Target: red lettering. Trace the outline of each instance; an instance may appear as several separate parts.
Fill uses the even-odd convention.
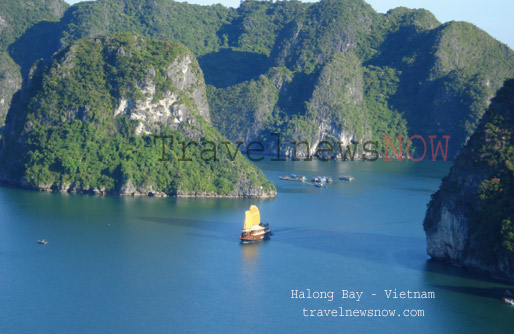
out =
[[[391,139],[387,136],[382,136],[385,140],[385,149],[386,153],[384,158],[383,161],[392,161],[392,158],[389,157],[388,152],[388,143],[390,143],[394,153],[399,162],[400,161],[402,160],[402,140],[405,136],[396,136],[397,139],[399,139],[399,154],[393,144]]]
[[[434,153],[434,144],[433,139],[437,137],[432,135],[433,136],[429,136],[431,142],[432,160],[436,162],[437,155],[440,148],[443,159],[443,161],[447,161],[448,146],[448,142],[450,138],[450,136],[448,135],[441,136],[446,140],[445,148],[443,151],[442,145],[440,139],[437,143],[437,145]]]
[[[410,137],[407,143],[406,147],[407,157],[413,161],[418,162],[424,159],[426,155],[427,149],[427,147],[426,142],[422,136],[418,135],[412,135],[414,136]],[[410,145],[412,141],[414,138],[418,138],[419,139],[423,142],[424,148],[423,155],[419,158],[416,159],[411,156],[409,150]]]

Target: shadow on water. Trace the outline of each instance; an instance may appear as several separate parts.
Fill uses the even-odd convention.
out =
[[[277,190],[279,194],[283,193],[300,194],[312,194],[317,193],[321,190],[320,189],[310,185],[305,185],[305,187],[295,189],[278,186],[277,185]]]
[[[468,279],[476,281],[480,281],[489,283],[500,284],[505,287],[509,287],[514,289],[514,283],[501,278],[495,278],[487,275],[487,274],[463,267],[456,266],[448,262],[438,260],[430,259],[425,262],[424,271],[434,273],[448,275],[459,278]]]
[[[444,262],[429,260],[424,249],[420,251],[419,243],[424,242],[424,238],[393,236],[355,231],[372,227],[414,223],[409,220],[401,221],[350,225],[330,228],[304,228],[286,227],[273,229],[273,235],[270,240],[265,242],[282,243],[301,248],[384,264],[477,281],[501,284],[502,286],[484,288],[474,287],[461,287],[443,286],[435,284],[433,286],[462,293],[480,296],[485,296],[496,299],[501,297],[507,287],[514,290],[514,284],[497,279],[493,279],[485,275],[454,266]],[[239,243],[238,235],[240,231],[227,232],[219,227],[224,222],[192,219],[139,216],[137,218],[143,221],[163,224],[192,229],[187,235],[204,239],[215,239],[230,242]],[[242,247],[254,248],[260,247],[263,242],[253,244],[242,244]]]
[[[226,233],[220,230],[220,225],[226,223],[218,221],[212,221],[192,219],[176,218],[147,217],[146,217],[142,216],[135,217],[142,221],[163,224],[178,227],[191,229],[195,230],[185,234],[194,238],[209,239],[213,239],[232,242],[239,242],[239,230],[234,231],[234,233]]]
[[[411,248],[416,248],[419,243],[419,239],[415,238],[392,236],[388,236],[351,231],[352,226],[346,229],[307,229],[292,231],[288,231],[282,235],[280,231],[274,231],[274,242],[282,242],[296,247],[309,249],[322,252],[369,261],[383,263],[387,263],[391,262],[389,255],[392,251],[397,250],[399,246]],[[406,266],[404,264],[397,261],[392,263],[394,265]]]
[[[274,235],[278,233],[280,234],[283,233],[295,231],[301,231],[301,229],[297,228],[286,228],[288,227],[284,228],[273,229],[273,235]]]
[[[377,226],[381,226],[403,224],[412,223],[412,220],[405,220],[403,221],[385,222],[377,223],[359,224],[342,226],[338,227],[318,228],[300,228],[288,227],[276,229],[273,230],[273,235],[292,232],[327,232],[349,230],[356,229],[360,229]],[[289,238],[287,235],[285,239]]]
[[[197,229],[205,231],[219,231],[219,224],[223,224],[222,222],[208,221],[192,219],[176,218],[164,218],[158,217],[138,216],[137,219],[147,222],[151,222],[170,225],[178,227],[181,227]]]
[[[185,234],[194,238],[204,239],[226,241],[233,241],[238,239],[236,239],[237,235],[232,238],[230,238],[226,235],[221,235],[211,234],[199,232],[189,232]]]
[[[400,221],[398,222],[390,222],[352,225],[336,228],[301,229],[289,228],[274,230],[273,242],[282,242],[297,247],[363,260],[384,264],[461,278],[474,281],[502,285],[494,288],[473,288],[445,287],[463,293],[488,296],[492,298],[498,298],[509,287],[514,293],[514,285],[510,282],[500,279],[495,279],[483,274],[472,271],[443,262],[428,259],[424,249],[420,250],[419,243],[426,241],[422,238],[395,236],[391,236],[380,234],[351,231],[358,229],[376,226],[413,223],[410,221]]]
[[[419,193],[431,194],[435,192],[434,191],[433,189],[425,188],[415,188],[403,187],[399,187],[396,189],[402,190]]]

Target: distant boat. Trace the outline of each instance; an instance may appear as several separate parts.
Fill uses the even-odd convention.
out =
[[[319,182],[323,183],[327,182],[325,183],[333,182],[332,178],[325,176],[316,176],[316,177],[312,179],[312,181],[317,183]]]
[[[350,176],[341,176],[340,179],[346,181],[354,181],[355,179],[354,177]]]
[[[321,187],[321,188],[325,187],[325,183],[323,182],[315,182],[315,186],[317,187]]]
[[[242,242],[246,242],[257,241],[267,238],[271,235],[271,232],[268,224],[261,224],[260,219],[260,213],[256,205],[251,205],[250,209],[245,212],[245,216],[244,225],[241,234],[240,238]]]
[[[514,299],[510,297],[504,297],[503,299],[507,304],[514,305]]]
[[[279,178],[283,180],[295,181],[306,182],[307,180],[308,179],[304,176],[293,174],[290,175],[292,176],[280,176]]]
[[[47,241],[43,239],[44,240],[37,240],[38,245],[39,244],[46,245],[49,243]]]

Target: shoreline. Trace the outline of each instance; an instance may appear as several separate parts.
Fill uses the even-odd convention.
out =
[[[169,193],[158,191],[146,191],[142,192],[138,191],[130,192],[107,191],[103,189],[99,189],[95,188],[91,189],[80,189],[67,187],[49,186],[40,186],[36,187],[25,185],[19,183],[6,181],[5,179],[0,179],[0,186],[31,191],[40,192],[77,195],[109,196],[128,197],[144,197],[167,198],[213,198],[236,199],[252,198],[259,199],[270,199],[275,198],[278,192],[274,191],[265,192],[259,195],[251,194],[240,194],[242,195],[226,194],[226,195],[213,192],[197,192],[199,191],[187,192],[179,191],[176,193]]]

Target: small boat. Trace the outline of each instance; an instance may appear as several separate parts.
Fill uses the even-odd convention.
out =
[[[332,178],[325,176],[317,176],[311,180],[313,181],[311,182],[317,182],[326,183],[333,182]]]
[[[282,180],[296,181],[305,182],[307,181],[307,178],[304,176],[293,174],[290,176],[280,176],[279,178]]]
[[[245,211],[245,216],[244,225],[239,239],[243,242],[248,242],[257,241],[269,238],[271,232],[268,224],[261,224],[260,219],[260,213],[256,205],[251,205],[249,210]]]
[[[46,245],[49,243],[47,241],[43,239],[44,240],[37,240],[38,245],[39,244]]]
[[[342,176],[341,175],[340,180],[349,181],[350,181],[350,182],[355,180],[355,178],[351,176]]]
[[[510,297],[505,297],[502,299],[506,302],[505,303],[512,305],[514,305],[514,299]]]
[[[321,187],[321,188],[325,187],[325,183],[323,182],[315,182],[315,186],[317,187]]]

